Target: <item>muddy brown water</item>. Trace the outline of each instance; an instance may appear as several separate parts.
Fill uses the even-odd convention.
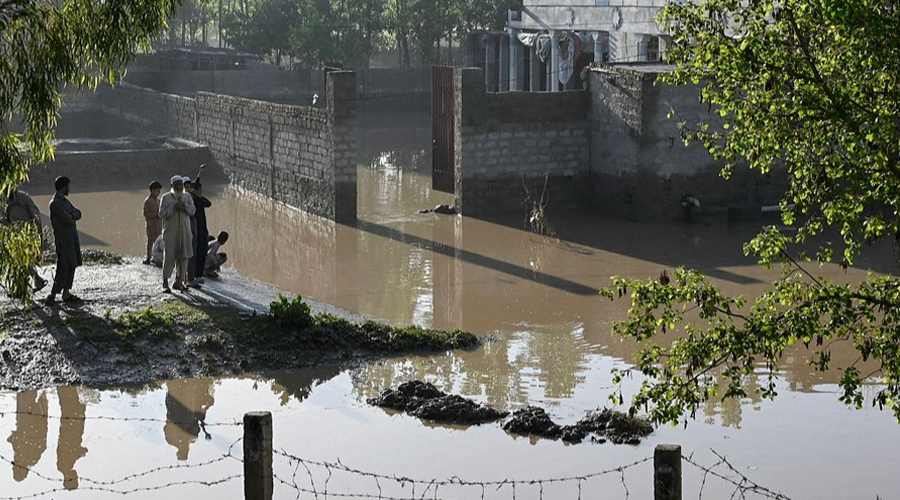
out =
[[[50,413],[51,417],[0,415],[0,456],[18,464],[0,463],[0,497],[22,496],[57,488],[68,489],[53,498],[99,498],[105,495],[91,488],[139,489],[186,481],[213,481],[241,472],[240,464],[230,459],[199,468],[178,468],[107,485],[90,482],[115,480],[159,466],[201,463],[221,455],[241,434],[240,426],[201,426],[201,422],[229,424],[251,409],[274,411],[275,447],[309,459],[338,460],[355,468],[424,479],[458,477],[480,481],[578,476],[616,467],[651,455],[656,443],[679,443],[701,463],[715,463],[711,448],[723,454],[745,475],[792,498],[893,498],[900,489],[896,451],[900,441],[900,427],[887,411],[847,409],[837,399],[836,375],[812,373],[801,350],[789,355],[775,402],[755,398],[707,405],[687,428],[661,427],[640,446],[580,444],[512,437],[493,424],[470,428],[434,425],[367,406],[363,399],[412,378],[431,381],[443,389],[504,409],[540,404],[560,423],[573,423],[589,410],[606,404],[612,388],[610,369],[626,367],[637,347],[610,335],[609,322],[622,317],[626,303],[608,303],[595,293],[613,275],[648,277],[677,265],[696,267],[713,277],[726,291],[754,296],[772,276],[741,255],[741,244],[753,234],[755,226],[707,227],[632,223],[577,216],[552,220],[562,242],[529,234],[516,219],[502,223],[415,212],[453,199],[431,191],[424,151],[405,151],[373,155],[359,170],[359,224],[355,227],[332,224],[225,185],[208,185],[210,230],[228,230],[232,236],[226,248],[236,269],[256,279],[363,314],[401,324],[465,329],[499,339],[477,350],[430,357],[400,357],[345,370],[335,367],[240,377],[159,382],[142,387],[64,388],[19,393],[0,392],[0,412]],[[140,207],[144,194],[142,184],[87,189],[75,182],[71,199],[86,214],[79,226],[85,245],[139,256],[143,249]],[[211,487],[191,485],[133,493],[135,498],[239,498],[240,480]],[[581,483],[586,498],[625,498],[621,475],[614,473]],[[868,269],[889,270],[894,256],[883,251],[846,274],[831,266],[821,271],[835,280],[860,280]],[[652,495],[652,468],[646,463],[625,472],[625,483],[634,499]],[[329,483],[332,492],[378,492],[372,479],[336,473]],[[545,486],[546,498],[578,498],[578,480]],[[481,498],[481,488],[446,488],[425,498]],[[703,476],[685,463],[685,497],[695,497]],[[710,477],[703,490],[709,499],[730,495],[734,488]],[[515,498],[540,498],[538,486],[518,486]],[[386,493],[409,498],[411,488],[381,483]],[[508,487],[486,489],[486,498],[514,498]],[[295,469],[283,459],[276,459],[276,471],[290,480]],[[278,484],[275,498],[294,498],[292,488]],[[324,469],[310,471],[320,490],[328,474]],[[302,467],[294,480],[308,489],[310,475]],[[835,352],[836,363],[852,360],[852,352]],[[634,393],[638,380],[625,383],[624,391]],[[45,208],[50,196],[40,195],[37,203]]]

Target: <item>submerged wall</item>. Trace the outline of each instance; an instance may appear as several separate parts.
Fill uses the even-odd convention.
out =
[[[592,205],[600,211],[645,220],[672,220],[686,217],[680,201],[688,194],[699,199],[703,207],[777,204],[788,185],[782,169],[774,169],[766,175],[737,168],[726,182],[720,175],[722,163],[715,161],[701,144],[684,145],[678,125],[679,120],[694,125],[701,122],[715,124],[720,120],[699,98],[699,89],[695,86],[676,86],[655,82],[660,74],[671,69],[664,65],[608,65],[593,69],[589,78],[591,97],[591,181]]]
[[[463,214],[481,217],[505,213],[527,214],[542,192],[546,178],[545,208],[551,212],[589,206],[598,212],[643,220],[682,220],[695,216],[707,221],[714,211],[717,218],[744,218],[761,216],[760,206],[778,204],[789,184],[783,169],[774,168],[767,174],[736,168],[727,182],[720,175],[723,164],[714,160],[701,144],[684,145],[677,122],[716,124],[717,118],[701,100],[696,86],[678,86],[656,83],[659,74],[672,68],[658,64],[612,65],[594,67],[589,75],[589,90],[551,93],[485,92],[481,69],[458,69],[455,73],[455,164],[457,205]],[[688,195],[699,198],[704,214],[692,213],[681,204]]]
[[[103,88],[97,96],[68,98],[66,110],[95,111],[126,120],[145,130],[188,139],[206,145],[212,160],[220,166],[234,184],[311,213],[340,222],[353,222],[356,218],[356,93],[355,75],[351,72],[334,72],[329,74],[329,84],[326,91],[329,105],[326,109],[286,105],[200,92],[195,99],[127,85]],[[179,166],[170,165],[174,173],[193,172],[197,165]]]
[[[506,213],[526,213],[543,194],[549,210],[569,210],[588,202],[587,178],[589,167],[589,124],[590,94],[585,91],[550,93],[486,93],[483,84],[482,70],[462,69],[455,72],[455,144],[456,204],[464,214],[482,217]]]

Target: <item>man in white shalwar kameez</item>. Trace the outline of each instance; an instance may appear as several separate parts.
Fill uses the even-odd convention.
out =
[[[160,201],[159,215],[163,223],[163,237],[165,245],[163,268],[163,284],[164,292],[171,293],[167,282],[176,269],[174,288],[178,290],[187,290],[186,285],[188,260],[194,255],[193,238],[190,221],[191,217],[195,212],[195,207],[191,196],[184,192],[182,176],[172,176],[171,181],[171,190],[163,195]]]

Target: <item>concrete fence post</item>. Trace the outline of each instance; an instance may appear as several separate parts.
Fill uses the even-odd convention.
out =
[[[326,107],[328,114],[330,134],[331,164],[333,184],[333,218],[336,222],[344,224],[355,224],[357,216],[357,89],[355,71],[328,71],[326,78],[326,92],[327,100]]]
[[[243,445],[244,459],[244,500],[271,500],[273,496],[273,449],[272,416],[270,412],[250,412],[244,415],[243,423],[244,429]]]
[[[661,444],[656,447],[654,453],[654,500],[682,500],[682,473],[681,466],[682,454],[680,445]]]

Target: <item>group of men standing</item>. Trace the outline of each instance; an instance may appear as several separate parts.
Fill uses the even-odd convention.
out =
[[[203,196],[203,187],[200,179],[205,165],[201,165],[200,172],[195,180],[177,175],[170,178],[170,190],[160,197],[162,186],[157,182],[150,184],[150,193],[144,202],[143,212],[147,225],[147,256],[144,264],[158,263],[163,267],[163,291],[171,294],[169,283],[174,271],[175,277],[173,289],[185,291],[190,287],[200,288],[204,275],[216,276],[216,271],[227,257],[218,250],[229,236],[224,232],[211,242],[206,216],[206,209],[211,207],[211,202]]]
[[[170,179],[171,189],[160,197],[162,185],[154,181],[150,186],[150,195],[144,200],[143,213],[146,222],[147,242],[147,257],[143,264],[158,263],[163,269],[163,292],[170,293],[169,281],[175,272],[174,289],[185,291],[190,287],[199,288],[204,276],[217,277],[217,271],[228,257],[220,248],[228,240],[228,234],[223,231],[214,239],[210,237],[205,210],[213,205],[203,194],[203,187],[199,179],[205,166],[201,164],[200,173],[194,181],[187,177],[175,176]],[[54,304],[61,292],[63,302],[81,301],[71,292],[76,268],[83,264],[77,225],[83,214],[68,199],[71,182],[69,178],[62,176],[54,181],[55,193],[49,205],[50,219],[54,237],[57,263],[51,292],[45,300],[46,304]],[[8,196],[3,220],[8,223],[33,224],[43,240],[43,225],[40,212],[32,198],[22,190],[13,190]],[[40,291],[49,283],[33,268],[28,271],[34,281],[34,292]]]

